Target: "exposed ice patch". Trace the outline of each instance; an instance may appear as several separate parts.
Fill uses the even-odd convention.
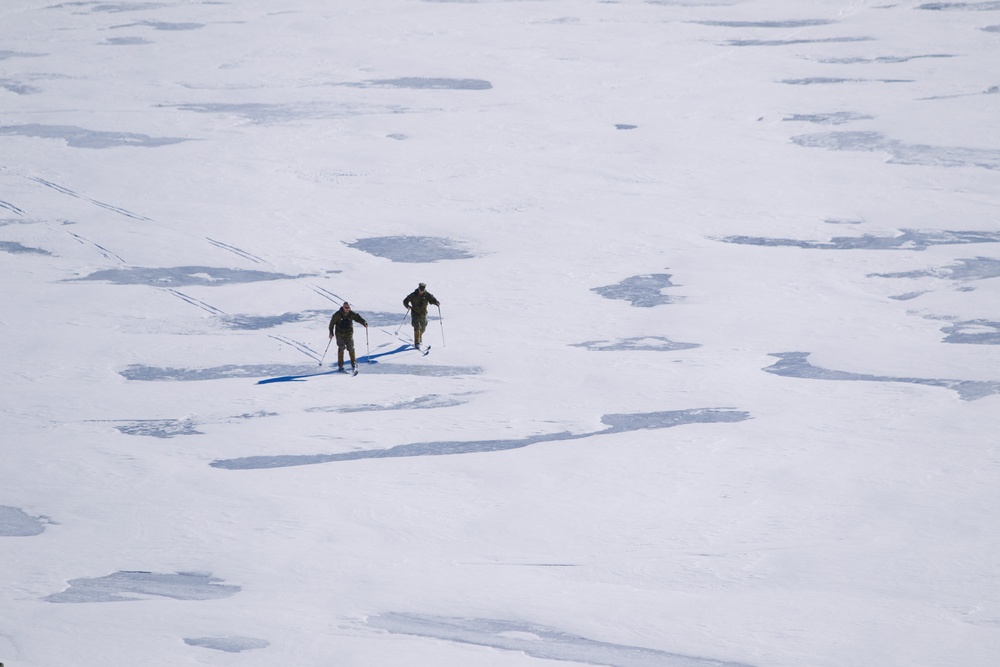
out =
[[[756,39],[742,39],[726,40],[725,46],[743,47],[758,46],[781,46],[822,43],[844,43],[855,42],[872,41],[876,38],[864,36],[865,37],[836,37],[832,38],[768,40]]]
[[[794,136],[790,140],[797,145],[839,151],[885,152],[890,154],[890,163],[912,165],[943,167],[977,167],[995,170],[1000,168],[1000,150],[957,147],[947,147],[907,144],[897,140],[891,140],[881,133],[872,131],[840,131]]]
[[[0,251],[12,254],[28,254],[47,255],[51,257],[52,253],[46,250],[29,246],[25,246],[18,242],[0,241]]]
[[[43,91],[39,88],[15,80],[7,79],[0,79],[0,89],[19,95],[37,94]]]
[[[338,84],[351,87],[372,88],[378,87],[393,88],[444,90],[485,90],[492,89],[492,84],[488,81],[477,79],[459,78],[419,77],[403,77],[399,78],[371,80],[362,82]]]
[[[0,537],[19,537],[39,535],[45,531],[45,522],[43,518],[29,515],[19,508],[0,505]]]
[[[126,37],[112,37],[107,39],[102,42],[103,45],[119,46],[146,45],[155,43],[153,41],[143,37],[133,36],[128,36]]]
[[[660,290],[676,286],[671,281],[672,274],[645,274],[628,278],[617,284],[593,288],[591,290],[608,299],[617,299],[629,301],[633,306],[645,308],[674,303],[684,297],[664,295]]]
[[[204,433],[197,429],[193,420],[187,419],[180,420],[176,419],[156,419],[152,420],[135,420],[114,427],[120,432],[127,435],[148,436],[162,438],[169,438],[187,435],[199,435]]]
[[[257,383],[262,384],[305,380],[310,378],[337,374],[334,370],[320,369],[315,365],[266,364],[248,365],[227,365],[205,368],[186,368],[156,367],[133,364],[118,373],[125,379],[137,381],[197,381],[227,379],[251,379],[266,378]],[[412,375],[427,377],[450,377],[481,374],[481,367],[456,366],[444,366],[424,364],[367,363],[367,357],[358,357],[362,372],[369,374]]]
[[[95,131],[73,126],[29,124],[25,125],[0,126],[0,136],[20,136],[64,140],[70,147],[80,148],[101,149],[127,146],[132,147],[157,147],[189,141],[187,138],[153,137],[143,134],[124,132]]]
[[[964,344],[1000,345],[1000,321],[980,320],[970,320],[954,323],[942,329],[947,335],[943,342],[949,343]]]
[[[240,586],[218,584],[222,580],[214,577],[209,573],[193,572],[159,573],[140,571],[120,571],[104,577],[74,579],[69,581],[69,588],[61,592],[52,594],[42,599],[54,603],[82,603],[132,601],[145,599],[151,595],[181,600],[209,600],[230,597],[241,590]]]
[[[436,394],[430,394],[409,400],[382,404],[365,404],[352,406],[320,407],[307,408],[305,412],[321,412],[344,413],[407,410],[434,409],[462,405],[468,403],[468,399],[461,398],[454,396],[444,396]]]
[[[711,26],[745,28],[781,28],[779,29],[829,25],[837,22],[829,19],[804,19],[800,20],[756,21],[735,21],[709,20],[689,21],[692,23]]]
[[[810,114],[796,114],[783,118],[782,121],[795,122],[808,122],[816,124],[839,125],[857,121],[873,119],[875,117],[870,115],[852,112],[841,111],[837,112]]]
[[[1000,10],[1000,2],[994,1],[988,2],[951,2],[929,3],[918,5],[916,9],[940,11],[996,11]]]
[[[673,351],[689,349],[700,347],[700,344],[674,342],[665,337],[655,336],[647,336],[645,337],[633,337],[620,339],[613,341],[589,341],[581,343],[572,344],[572,346],[585,348],[594,351]]]
[[[925,55],[901,56],[881,56],[872,58],[856,56],[844,57],[831,57],[817,58],[815,61],[826,64],[870,64],[874,63],[883,64],[891,64],[908,62],[912,60],[926,58],[951,58],[956,56],[950,54],[929,54]]]
[[[610,667],[750,667],[744,663],[729,662],[679,654],[636,646],[608,643],[566,633],[556,629],[526,622],[479,618],[459,618],[417,614],[388,612],[368,617],[365,624],[391,633],[416,636],[519,652],[536,659],[565,661],[577,664],[604,665]]]
[[[775,238],[744,236],[730,236],[717,239],[722,242],[749,245],[776,247],[782,246],[826,250],[923,250],[932,246],[1000,242],[1000,232],[958,231],[927,231],[903,229],[898,236],[883,237],[867,234],[857,237],[835,237],[825,242]]]
[[[90,13],[120,13],[164,8],[172,5],[165,3],[153,3],[131,2],[113,3],[97,1],[91,2],[80,1],[64,3],[49,6],[48,9],[74,8],[88,8]]]
[[[278,124],[304,120],[322,120],[347,118],[375,114],[391,114],[408,113],[410,109],[394,105],[374,105],[362,103],[346,103],[333,105],[319,102],[293,104],[251,103],[191,103],[161,106],[199,113],[216,113],[240,117],[254,124]]]
[[[841,84],[842,83],[912,83],[914,80],[904,79],[864,79],[850,78],[828,77],[806,77],[808,78],[788,79],[784,79],[779,82],[791,85]]]
[[[727,408],[703,408],[695,409],[647,413],[605,415],[601,421],[609,427],[600,431],[578,434],[563,432],[536,435],[518,439],[503,440],[453,441],[435,441],[400,445],[385,449],[361,450],[331,454],[256,456],[212,461],[212,467],[234,470],[264,469],[372,459],[454,455],[512,450],[540,443],[581,439],[598,435],[643,430],[668,428],[685,424],[739,422],[750,418],[749,413]]]
[[[328,317],[330,313],[327,311],[315,310],[269,316],[257,315],[226,315],[218,318],[224,328],[235,330],[258,330],[276,327],[283,324],[310,321]],[[366,314],[366,319],[371,325],[371,321]]]
[[[209,637],[185,638],[184,642],[189,645],[233,653],[237,653],[247,650],[267,648],[271,644],[266,640],[253,638],[233,636],[225,637]]]
[[[810,353],[802,352],[770,353],[780,360],[769,366],[762,369],[767,372],[786,377],[840,381],[859,381],[908,383],[947,388],[956,391],[962,400],[975,400],[1000,393],[1000,381],[967,381],[961,380],[882,376],[824,369],[810,364],[807,359]]]
[[[189,31],[204,28],[206,24],[199,23],[181,22],[178,23],[146,20],[134,23],[112,26],[112,29],[139,27],[144,26],[163,31]]]
[[[959,281],[981,280],[1000,277],[1000,259],[985,257],[958,259],[956,264],[944,267],[904,272],[867,274],[872,277],[895,278],[914,278],[931,277],[949,279]]]
[[[443,237],[415,236],[396,236],[364,238],[348,244],[348,246],[394,262],[405,263],[431,263],[443,260],[474,258],[473,254],[467,250],[462,242]]]
[[[294,279],[313,275],[309,274],[292,275],[262,271],[199,266],[181,266],[160,268],[144,267],[117,268],[100,270],[80,278],[70,279],[63,282],[99,281],[122,285],[147,285],[163,287],[200,286],[216,286],[228,284]]]

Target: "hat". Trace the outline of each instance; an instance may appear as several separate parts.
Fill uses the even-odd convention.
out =
[[[343,307],[350,307],[350,305],[349,303],[345,301],[342,306]]]
[[[418,285],[419,288],[426,288],[426,284],[422,282],[421,281]]]

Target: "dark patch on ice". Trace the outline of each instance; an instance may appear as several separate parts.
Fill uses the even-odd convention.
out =
[[[409,138],[408,135],[400,133],[391,133],[386,135],[386,137],[396,140],[405,140]]]
[[[645,274],[628,278],[617,284],[593,288],[591,290],[608,299],[617,299],[629,301],[635,307],[651,307],[674,303],[684,298],[682,297],[665,295],[661,293],[662,289],[676,286],[671,281],[671,274]]]
[[[43,600],[54,603],[84,603],[132,601],[146,599],[148,595],[183,600],[211,600],[229,597],[241,591],[241,586],[219,584],[220,580],[209,573],[193,572],[159,573],[140,571],[120,571],[104,577],[74,579],[69,581],[69,587],[64,591],[46,596]]]
[[[37,94],[43,91],[40,88],[9,79],[0,79],[0,89],[19,95]]]
[[[200,266],[162,267],[161,268],[143,267],[117,268],[100,270],[81,278],[70,279],[63,282],[98,281],[121,285],[149,285],[162,287],[199,286],[216,286],[230,284],[295,279],[312,275],[308,274],[293,275],[261,271]]]
[[[147,20],[115,26],[112,26],[112,29],[139,27],[149,27],[156,30],[167,31],[189,31],[204,28],[206,24],[185,22],[179,23],[156,21]]]
[[[267,648],[270,644],[267,640],[245,637],[229,636],[227,637],[209,637],[185,638],[184,641],[187,645],[212,649],[227,652],[236,653],[248,650]]]
[[[729,243],[775,247],[794,247],[824,250],[924,250],[929,247],[940,245],[952,245],[1000,242],[1000,232],[956,231],[926,231],[903,229],[897,237],[882,237],[866,234],[859,237],[835,237],[826,242],[761,237],[741,236],[724,237],[717,240]]]
[[[628,124],[615,124],[615,128],[618,130],[628,130],[637,129],[638,125]]]
[[[258,330],[276,327],[285,324],[317,320],[329,317],[330,311],[312,310],[295,313],[285,313],[281,315],[269,316],[241,315],[227,315],[218,317],[224,328],[235,330]]]
[[[609,643],[567,633],[556,629],[527,622],[480,618],[460,618],[418,614],[389,612],[367,617],[366,624],[370,627],[380,629],[390,633],[429,638],[522,653],[532,658],[613,667],[750,667],[746,664],[679,654],[638,646]]]
[[[136,381],[177,381],[182,382],[227,379],[262,379],[257,384],[265,384],[304,380],[315,377],[336,374],[336,371],[314,365],[265,364],[249,365],[228,365],[206,368],[184,368],[156,367],[134,364],[118,373],[126,379]],[[444,366],[425,364],[368,363],[366,356],[358,357],[361,370],[366,374],[414,375],[425,377],[450,377],[481,374],[482,367]]]
[[[802,352],[771,353],[770,355],[780,359],[776,363],[762,369],[767,372],[786,377],[839,381],[858,381],[908,383],[946,388],[957,392],[962,400],[971,401],[1000,393],[1000,381],[974,381],[883,376],[824,369],[810,364],[807,359],[810,353]]]
[[[883,64],[890,64],[903,63],[918,59],[927,58],[951,58],[956,56],[949,54],[928,54],[926,55],[902,56],[881,56],[873,58],[861,57],[839,57],[817,58],[817,62],[828,64],[870,64],[874,63]]]
[[[838,225],[854,225],[863,224],[863,220],[843,219],[826,219],[822,222],[829,224]]]
[[[802,135],[790,138],[792,142],[800,146],[842,151],[886,152],[890,154],[889,163],[912,165],[943,167],[977,167],[995,170],[1000,169],[1000,150],[906,144],[897,140],[891,140],[881,133],[870,131],[842,131]]]
[[[147,436],[161,438],[169,438],[188,435],[200,435],[204,433],[196,429],[195,421],[188,419],[161,419],[159,420],[138,420],[125,423],[115,427],[120,432],[127,435]]]
[[[996,33],[1000,33],[1000,25],[993,25],[989,26],[986,26],[980,29],[987,32]]]
[[[35,536],[44,533],[46,521],[44,517],[31,516],[19,508],[4,505],[0,505],[0,537],[20,537]]]
[[[104,45],[119,46],[144,45],[153,44],[154,42],[148,39],[141,37],[130,36],[128,37],[114,37],[106,39],[103,43]]]
[[[136,133],[95,131],[73,126],[29,124],[28,125],[0,126],[0,136],[20,136],[62,140],[72,147],[79,148],[100,149],[126,146],[133,147],[159,147],[189,141],[185,138],[157,137]]]
[[[96,2],[68,2],[49,6],[48,9],[75,8],[88,8],[91,13],[120,13],[164,8],[172,5],[164,3],[118,3]]]
[[[425,442],[400,445],[386,449],[362,450],[332,454],[257,456],[212,461],[211,467],[238,470],[278,468],[369,459],[454,455],[512,450],[540,443],[581,439],[599,435],[666,428],[695,423],[716,423],[739,422],[750,418],[748,413],[728,408],[722,409],[705,408],[663,412],[605,415],[601,420],[608,428],[595,432],[576,434],[565,432],[543,434],[510,440],[450,441]]]
[[[575,347],[582,347],[592,351],[673,351],[697,348],[700,344],[674,342],[665,337],[655,336],[647,336],[645,337],[633,337],[609,341],[589,341],[581,343],[571,344]]]
[[[711,20],[689,21],[691,23],[711,26],[745,28],[792,28],[827,25],[836,23],[836,21],[828,19],[804,19],[802,20],[758,21],[729,21]]]
[[[729,40],[723,45],[738,47],[761,46],[782,46],[806,44],[837,43],[843,43],[873,41],[874,37],[837,37],[835,38],[805,39],[771,40],[749,39],[741,39]]]
[[[873,119],[875,117],[870,115],[852,112],[840,111],[842,112],[836,112],[812,114],[796,114],[783,118],[782,121],[793,122],[807,122],[816,124],[839,125],[857,121]]]
[[[488,81],[476,79],[460,78],[414,77],[400,77],[402,78],[370,80],[362,82],[339,84],[350,87],[373,88],[379,87],[386,88],[396,88],[442,90],[485,90],[492,89],[492,84]]]
[[[957,322],[944,327],[941,331],[947,334],[944,340],[945,343],[964,344],[995,345],[1000,345],[1000,322],[980,319]]]
[[[996,11],[1000,10],[1000,2],[993,1],[991,2],[953,2],[927,3],[917,6],[915,9],[941,11]]]
[[[17,242],[0,241],[0,251],[12,254],[28,254],[47,255],[51,257],[52,253],[43,249],[33,247],[25,246]]]
[[[784,79],[779,82],[791,85],[841,84],[842,83],[912,83],[914,80],[904,79],[864,79],[848,78],[826,77],[806,77],[808,78],[790,79]]]
[[[43,53],[23,52],[4,50],[0,50],[0,61],[12,58],[25,58],[42,57],[48,55],[48,54]]]
[[[888,298],[895,300],[903,301],[910,300],[917,298],[927,292],[908,292],[910,293],[898,294],[900,295],[889,296]]]
[[[949,279],[959,281],[981,280],[1000,277],[1000,260],[987,257],[957,259],[957,263],[950,266],[904,272],[867,274],[872,277],[893,278],[918,278],[929,277]]]
[[[407,113],[409,109],[393,105],[374,105],[361,103],[332,105],[324,103],[277,104],[265,103],[188,103],[175,105],[160,105],[166,108],[172,108],[199,113],[215,113],[235,116],[243,118],[254,124],[277,124],[303,120],[324,120],[356,117],[362,115]]]
[[[431,263],[443,260],[474,258],[473,254],[463,247],[464,243],[447,238],[437,237],[400,235],[396,236],[363,238],[345,245],[398,263]]]
[[[436,394],[430,394],[406,401],[382,404],[366,404],[353,406],[331,407],[321,407],[307,408],[306,412],[354,413],[359,412],[366,412],[433,409],[458,406],[468,403],[468,399],[460,398],[453,396],[444,396]]]

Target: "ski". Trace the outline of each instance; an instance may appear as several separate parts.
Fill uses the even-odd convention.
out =
[[[425,349],[421,350],[423,356],[427,356],[429,354],[431,347],[430,345],[427,345]]]
[[[359,373],[359,371],[355,366],[352,370],[352,376],[357,376]]]

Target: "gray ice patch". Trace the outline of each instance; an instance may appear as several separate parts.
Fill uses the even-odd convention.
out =
[[[445,396],[433,394],[418,397],[411,400],[382,404],[365,404],[353,406],[333,407],[321,407],[307,408],[305,412],[321,412],[346,413],[409,410],[436,409],[461,405],[468,403],[468,400],[452,396]]]
[[[949,343],[964,344],[1000,345],[1000,321],[978,320],[971,320],[954,323],[942,329],[947,335],[943,342]]]
[[[629,130],[638,129],[638,125],[630,124],[619,123],[614,125],[617,130]]]
[[[440,237],[416,236],[397,236],[364,238],[345,245],[398,263],[431,263],[444,260],[474,258],[473,254],[467,250],[462,242]]]
[[[810,364],[807,359],[810,353],[802,352],[770,353],[779,360],[772,365],[762,369],[767,372],[786,377],[836,381],[857,381],[907,383],[946,388],[957,392],[962,400],[975,400],[1000,393],[1000,381],[972,381],[883,376],[824,369]]]
[[[103,43],[104,45],[119,46],[146,45],[155,43],[152,41],[143,37],[131,36],[125,37],[114,37],[106,39]]]
[[[914,279],[926,277],[931,277],[961,281],[982,280],[1000,277],[1000,260],[987,257],[959,259],[956,264],[950,266],[904,272],[867,274],[871,277],[894,278],[910,278]]]
[[[931,246],[988,243],[1000,242],[1000,232],[958,231],[927,231],[904,229],[895,237],[881,237],[868,234],[857,237],[835,237],[825,242],[775,238],[744,236],[736,236],[724,237],[716,240],[728,243],[774,247],[796,247],[810,249],[833,250],[923,250]]]
[[[700,344],[674,342],[667,338],[658,336],[649,336],[645,337],[633,337],[620,339],[613,341],[589,341],[581,343],[572,344],[572,346],[585,348],[592,351],[673,351],[697,348]]]
[[[120,432],[126,435],[147,436],[161,438],[169,438],[188,435],[198,435],[204,433],[196,429],[195,421],[188,419],[162,419],[160,420],[137,420],[125,423],[115,427]]]
[[[765,46],[782,46],[808,44],[829,43],[845,43],[869,41],[873,41],[874,37],[844,37],[809,39],[786,39],[772,40],[750,39],[736,39],[726,41],[724,45],[738,47]]]
[[[68,7],[75,8],[85,8],[89,9],[90,13],[119,13],[157,9],[171,6],[169,4],[161,3],[124,2],[120,3],[91,2],[81,1],[79,2],[71,2],[54,5],[47,7],[50,9],[59,9]]]
[[[834,132],[801,135],[790,138],[792,142],[803,147],[823,148],[828,150],[841,151],[886,152],[891,156],[888,162],[898,164],[943,167],[976,167],[994,170],[1000,169],[1000,150],[957,147],[945,147],[903,143],[897,140],[891,140],[881,133],[872,131],[840,131]]]
[[[64,282],[98,281],[121,285],[148,285],[162,287],[203,286],[216,286],[229,284],[294,279],[305,277],[311,274],[292,275],[262,271],[199,266],[181,266],[160,268],[144,267],[114,268],[97,271],[81,278],[71,279]]]
[[[1000,2],[992,1],[990,2],[951,2],[929,3],[918,5],[915,9],[939,11],[995,11],[1000,10]]]
[[[126,379],[136,381],[196,381],[230,379],[263,379],[258,384],[305,380],[310,378],[335,374],[335,371],[313,365],[267,364],[245,365],[227,365],[205,368],[188,368],[156,367],[133,364],[118,373]],[[481,374],[482,368],[478,367],[426,365],[422,364],[368,363],[363,358],[359,358],[360,369],[366,374],[411,375],[426,377],[450,377]]]
[[[8,79],[0,79],[0,89],[19,95],[37,94],[43,91],[40,88],[14,80]]]
[[[650,413],[604,415],[601,420],[608,428],[594,432],[578,434],[563,432],[536,435],[518,439],[465,441],[442,441],[405,444],[385,449],[361,450],[331,454],[256,456],[212,461],[211,467],[233,470],[266,469],[358,460],[453,455],[513,450],[540,443],[581,439],[599,435],[643,430],[669,428],[686,424],[739,422],[750,418],[748,413],[731,409],[704,408]]]
[[[489,81],[463,78],[459,79],[451,78],[423,77],[400,77],[402,78],[370,80],[365,82],[341,84],[346,86],[368,88],[376,87],[437,90],[487,90],[492,89],[492,85]]]
[[[678,654],[637,646],[608,643],[570,634],[552,628],[525,622],[478,618],[459,618],[417,614],[388,612],[368,617],[365,623],[370,627],[380,629],[393,634],[400,634],[519,652],[536,659],[565,661],[578,664],[603,665],[610,667],[750,667],[746,664]]]
[[[783,121],[792,122],[807,122],[816,124],[839,125],[857,121],[873,119],[874,116],[852,112],[842,111],[838,112],[811,114],[795,114],[782,119]]]
[[[806,77],[808,78],[788,79],[784,79],[779,82],[791,85],[839,84],[844,83],[912,83],[914,80],[902,79],[865,79],[849,78],[827,77]]]
[[[179,23],[155,21],[148,20],[117,26],[112,26],[113,29],[137,27],[143,26],[152,28],[156,30],[167,31],[189,31],[204,28],[206,24],[185,22]]]
[[[980,29],[987,32],[996,33],[1000,33],[1000,25],[989,25],[991,26],[986,26]]]
[[[6,50],[0,50],[0,61],[12,58],[41,57],[49,54],[26,52],[22,52]]]
[[[606,298],[625,300],[637,307],[652,307],[660,305],[675,303],[684,297],[670,296],[662,294],[661,290],[676,286],[671,281],[671,274],[645,274],[628,278],[617,284],[593,288],[590,290]]]
[[[47,250],[23,245],[17,242],[0,241],[0,251],[12,254],[27,254],[46,255],[50,256],[53,254]]]
[[[188,141],[188,138],[154,137],[143,134],[120,132],[95,131],[73,126],[30,124],[27,125],[0,126],[0,136],[20,136],[64,140],[70,147],[81,148],[100,149],[126,146],[133,147],[159,147]]]
[[[0,505],[0,537],[21,537],[38,535],[44,532],[46,523],[43,518],[29,515],[19,508]]]
[[[750,28],[776,28],[781,29],[805,27],[828,25],[836,23],[836,21],[828,19],[804,19],[798,20],[758,21],[741,21],[737,20],[731,21],[711,20],[689,21],[692,23],[703,25],[723,27]]]
[[[43,600],[54,603],[84,603],[130,601],[146,599],[151,596],[165,597],[180,600],[211,600],[229,597],[241,591],[241,586],[219,584],[220,580],[209,573],[193,572],[159,573],[140,571],[120,571],[104,577],[74,579],[69,581],[69,588],[62,592],[49,595]]]
[[[219,319],[224,328],[235,330],[259,330],[277,327],[283,324],[317,320],[327,317],[330,313],[327,311],[309,310],[304,312],[292,313],[285,313],[281,315],[269,316],[243,315],[222,315]]]
[[[926,58],[950,58],[956,56],[949,54],[929,54],[925,55],[903,56],[882,56],[871,58],[855,56],[851,57],[840,57],[818,58],[817,62],[828,64],[870,64],[874,63],[883,64],[891,64],[904,63],[912,60]]]
[[[238,653],[247,650],[267,648],[271,644],[266,640],[253,638],[233,636],[227,636],[225,637],[207,637],[185,638],[184,641],[187,645],[206,648],[233,653]]]
[[[185,104],[162,106],[200,113],[216,113],[240,117],[254,124],[278,124],[304,120],[323,120],[349,118],[363,115],[408,113],[409,109],[397,106],[388,105],[353,104],[347,103],[336,105],[321,103],[280,104],[262,103],[189,103]]]

